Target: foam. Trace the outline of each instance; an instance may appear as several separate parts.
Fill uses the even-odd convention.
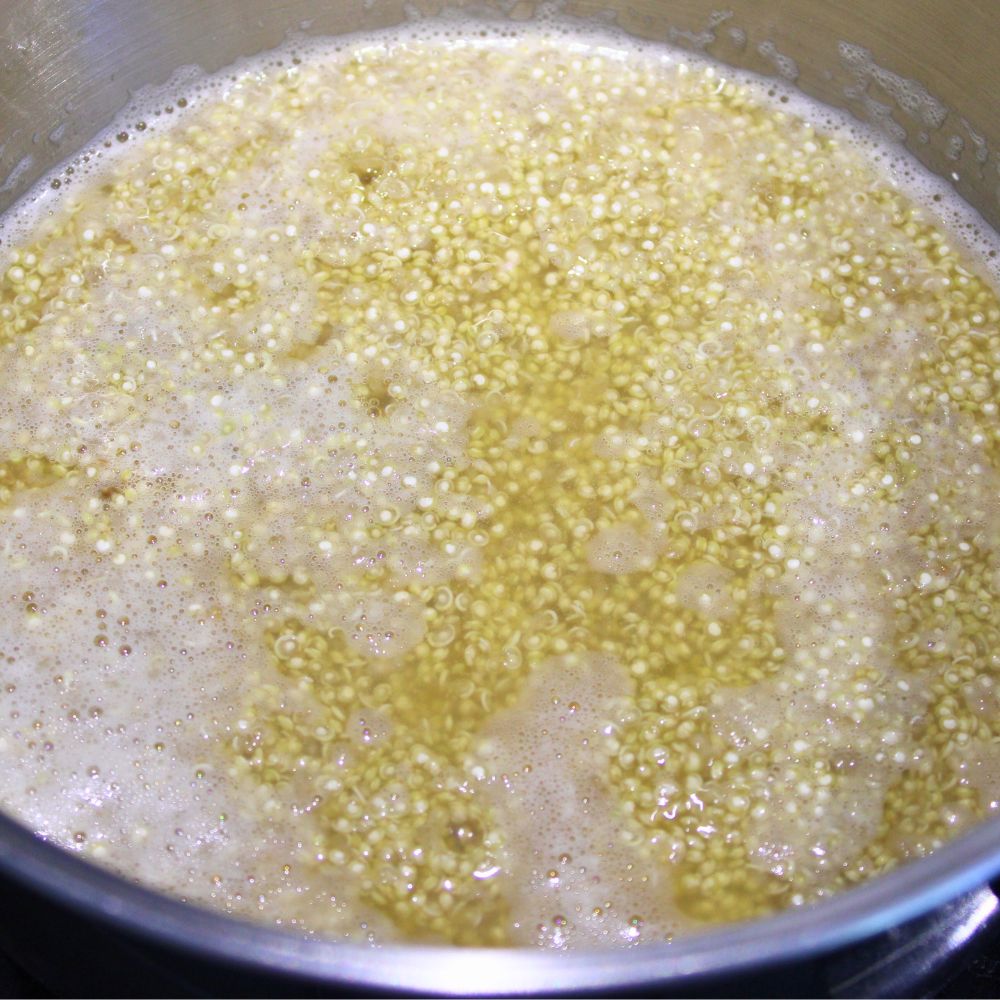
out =
[[[627,674],[613,658],[590,652],[553,658],[535,669],[515,706],[490,720],[474,758],[481,783],[510,838],[503,859],[518,922],[517,943],[565,947],[634,945],[644,939],[664,939],[686,922],[676,910],[664,876],[651,861],[625,816],[617,810],[605,777],[610,750],[608,738],[621,725],[629,686]]]
[[[712,620],[723,620],[733,615],[735,609],[732,593],[733,571],[723,566],[707,562],[701,562],[685,567],[678,576],[675,592],[680,605]]]
[[[119,856],[122,841],[143,846],[143,869],[150,882],[185,896],[197,889],[167,851],[178,829],[197,844],[228,844],[232,830],[217,819],[229,810],[226,776],[213,771],[190,751],[210,757],[227,734],[217,715],[234,696],[246,650],[232,622],[193,613],[185,588],[137,576],[123,592],[118,570],[109,559],[96,566],[80,542],[71,541],[75,498],[46,490],[27,495],[0,523],[0,545],[7,554],[30,532],[32,559],[5,559],[5,595],[33,594],[38,613],[27,613],[10,599],[0,627],[0,646],[5,654],[6,709],[11,713],[3,748],[11,761],[0,774],[0,801],[17,804],[18,812],[42,835],[132,871],[128,860]],[[65,659],[53,650],[51,635],[76,654]],[[138,550],[146,537],[137,533],[121,535]],[[234,814],[237,845],[245,824]],[[179,559],[173,567],[179,575],[187,570]],[[221,568],[204,566],[207,579]],[[184,672],[190,664],[197,680]]]
[[[620,523],[608,526],[597,533],[587,542],[587,559],[592,568],[602,573],[621,575],[649,569],[655,562],[658,547],[654,538],[642,533],[629,523]]]
[[[974,741],[967,747],[962,755],[958,768],[962,781],[972,786],[980,794],[981,800],[990,814],[1000,813],[1000,770],[993,747],[988,741]]]

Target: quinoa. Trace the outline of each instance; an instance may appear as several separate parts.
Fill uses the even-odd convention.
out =
[[[635,942],[813,901],[932,850],[997,807],[998,510],[1000,302],[980,267],[855,144],[708,65],[625,56],[599,45],[524,38],[504,42],[375,44],[243,71],[168,127],[149,129],[90,182],[62,191],[57,209],[2,260],[0,516],[25,544],[3,552],[13,581],[4,650],[45,617],[53,563],[80,592],[95,655],[138,662],[152,680],[180,668],[181,654],[106,625],[98,612],[116,599],[82,585],[83,574],[119,573],[120,585],[178,595],[165,628],[181,638],[224,621],[241,663],[204,752],[245,807],[295,831],[259,863],[292,895],[326,879],[384,935],[467,944]],[[113,864],[135,829],[108,833],[91,817],[77,846]],[[249,912],[324,932],[315,902],[289,916],[262,892]],[[169,728],[145,746],[191,765],[193,752]],[[560,819],[560,794],[603,832],[589,840]],[[244,912],[198,872],[181,892]],[[550,766],[564,730],[580,774]],[[581,861],[580,837],[613,860]]]

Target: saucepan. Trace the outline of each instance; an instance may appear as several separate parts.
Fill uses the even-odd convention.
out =
[[[0,816],[0,943],[8,946],[59,992],[331,992],[429,991],[471,994],[705,989],[762,968],[781,968],[788,978],[756,979],[756,990],[808,990],[794,974],[832,952],[943,907],[993,908],[997,899],[982,887],[1000,871],[1000,820],[986,823],[932,855],[818,905],[626,952],[581,952],[570,954],[407,946],[377,949],[303,940],[274,929],[245,924],[141,888],[41,841],[11,819]],[[956,188],[993,228],[1000,227],[1000,123],[994,97],[1000,87],[1000,21],[990,0],[697,0],[566,0],[560,12],[567,17],[596,18],[644,38],[665,41],[786,82],[883,130]],[[279,44],[291,33],[326,35],[382,27],[439,12],[439,0],[171,0],[1,0],[0,5],[0,212],[15,202],[36,180],[106,126],[137,89],[166,82],[180,66],[196,66],[208,72]],[[535,0],[497,0],[466,8],[478,17],[523,20],[537,14]]]

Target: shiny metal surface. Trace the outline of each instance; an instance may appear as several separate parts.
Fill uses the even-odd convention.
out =
[[[146,892],[40,842],[0,816],[0,869],[96,919],[132,929],[160,942],[246,968],[269,969],[379,988],[404,988],[468,994],[612,988],[625,990],[654,982],[686,982],[689,977],[799,958],[877,933],[978,887],[1000,870],[1000,822],[988,823],[929,858],[818,906],[630,952],[571,955],[410,947],[379,950],[303,941],[273,930],[243,924]],[[726,62],[793,81],[810,95],[853,112],[895,134],[930,168],[946,176],[994,227],[1000,227],[1000,121],[994,101],[1000,79],[1000,24],[994,0],[731,0],[722,11],[698,0],[633,0],[615,5],[596,0],[567,0],[567,14],[612,19],[633,33],[705,52]],[[32,184],[106,126],[139,87],[164,83],[179,67],[194,64],[209,72],[280,43],[289,33],[328,34],[398,23],[413,5],[397,0],[278,0],[268,3],[202,0],[0,0],[0,211],[14,203]],[[522,18],[533,14],[533,0],[500,0],[477,7],[485,16]],[[421,0],[416,6],[433,14],[439,5]]]

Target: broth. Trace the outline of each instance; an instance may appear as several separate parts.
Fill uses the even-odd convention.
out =
[[[131,110],[106,137],[5,222],[0,278],[0,540],[2,547],[0,802],[44,836],[155,887],[244,916],[335,938],[442,940],[462,944],[629,945],[817,900],[929,851],[998,807],[998,303],[989,236],[900,154],[804,98],[671,50],[560,27],[475,32],[424,25],[395,34],[300,44]]]

